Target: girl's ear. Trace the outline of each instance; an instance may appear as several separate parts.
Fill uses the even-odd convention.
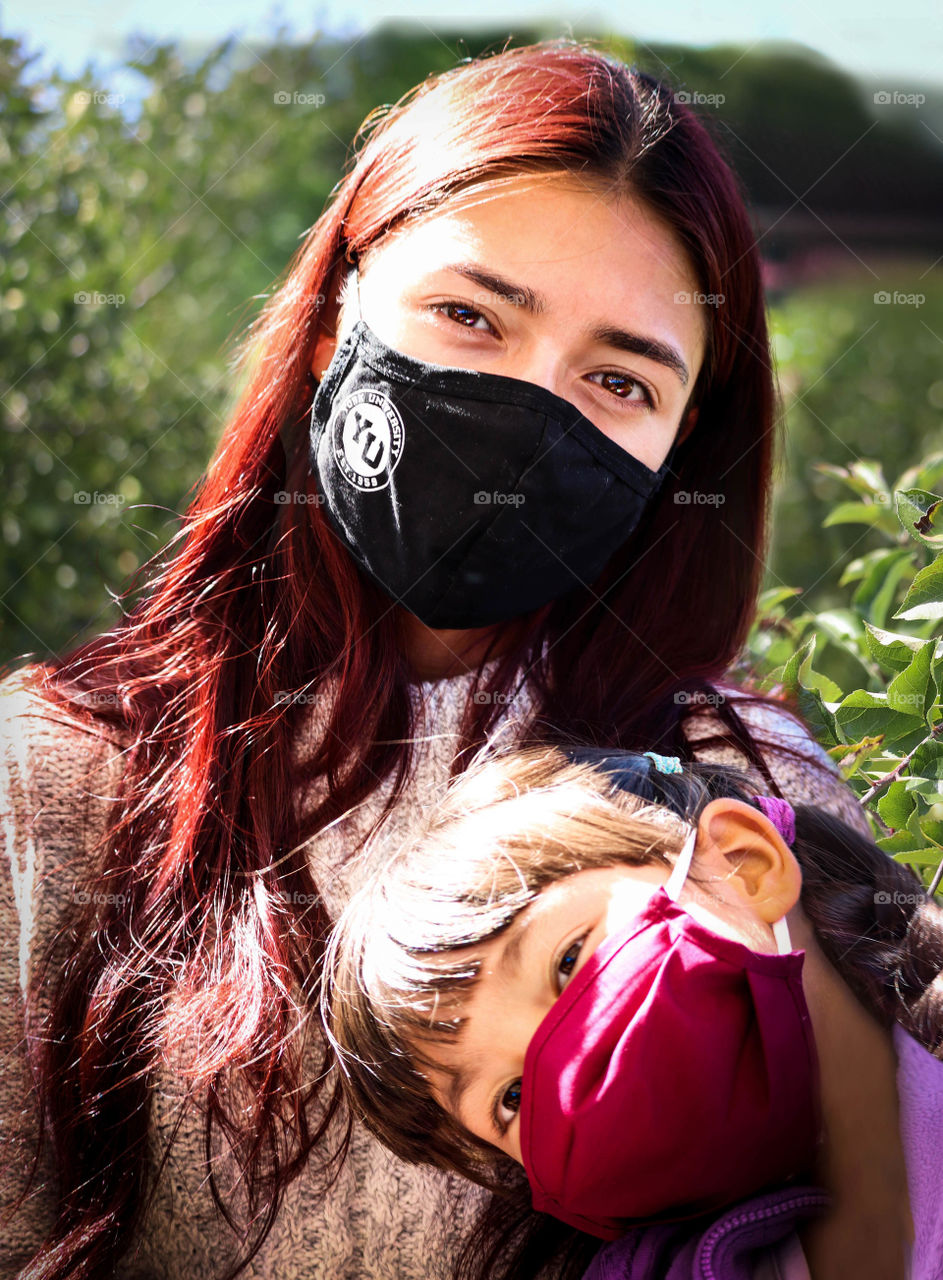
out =
[[[788,913],[799,900],[802,878],[798,861],[778,830],[762,811],[751,804],[734,798],[719,798],[710,802],[700,814],[695,852],[699,867],[705,874],[723,879],[735,896],[761,920],[771,925]]]

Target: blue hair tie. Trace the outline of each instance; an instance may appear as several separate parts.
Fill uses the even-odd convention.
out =
[[[664,774],[678,774],[682,773],[682,764],[680,758],[673,756],[664,756],[652,751],[647,751],[642,754],[650,759],[656,770]]]

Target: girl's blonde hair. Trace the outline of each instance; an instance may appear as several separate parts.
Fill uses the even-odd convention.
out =
[[[404,1160],[437,1164],[494,1188],[504,1157],[456,1123],[435,1100],[423,1069],[433,1065],[423,1046],[457,1039],[462,1002],[477,981],[480,964],[464,950],[498,936],[550,884],[582,870],[617,865],[670,867],[699,811],[718,793],[750,798],[754,787],[744,775],[716,766],[686,765],[684,776],[658,774],[647,759],[627,753],[596,752],[598,763],[571,760],[560,748],[541,746],[479,753],[465,774],[453,783],[412,840],[352,897],[328,941],[324,989],[325,1017],[353,1107],[378,1138]],[[633,790],[627,790],[600,766],[607,758],[631,769]]]

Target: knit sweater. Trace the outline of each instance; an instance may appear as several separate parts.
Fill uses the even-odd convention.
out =
[[[0,682],[0,795],[5,856],[0,859],[0,1280],[31,1275],[27,1263],[54,1221],[54,1171],[47,1152],[26,1202],[11,1219],[5,1210],[21,1189],[33,1152],[35,1115],[24,1048],[24,991],[61,917],[76,910],[80,881],[102,828],[122,770],[122,747],[65,723],[15,672]],[[244,1276],[268,1280],[445,1280],[459,1242],[481,1206],[483,1193],[456,1176],[399,1162],[358,1126],[340,1177],[327,1196],[319,1196],[303,1174],[289,1186],[275,1225]],[[238,1252],[232,1231],[216,1210],[206,1179],[201,1116],[188,1109],[180,1119],[183,1046],[177,1059],[168,1054],[159,1071],[154,1096],[150,1161],[154,1172],[167,1147],[170,1152],[134,1244],[115,1270],[118,1280],[211,1280]],[[388,777],[366,801],[313,839],[306,850],[328,909],[334,914],[369,867],[409,836],[447,780],[461,719],[475,674],[469,673],[412,687],[416,710],[423,712],[406,791],[369,847],[357,853],[394,782]],[[836,775],[772,751],[767,760],[784,793],[794,801],[820,804],[867,832],[866,822],[851,793]],[[791,720],[774,710],[745,707],[744,714],[752,728],[800,744],[808,756],[828,760]],[[311,752],[324,731],[325,699],[314,700],[293,746],[298,760]],[[526,685],[501,711],[502,737],[520,731],[533,709]],[[219,1143],[213,1158],[224,1190],[232,1177]],[[701,751],[702,757],[743,765],[735,750]],[[307,807],[317,796],[297,795],[297,806]],[[697,721],[708,723],[713,712],[708,707]]]

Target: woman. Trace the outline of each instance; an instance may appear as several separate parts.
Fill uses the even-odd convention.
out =
[[[359,872],[409,833],[430,798],[489,732],[731,757],[860,822],[851,799],[795,722],[752,702],[741,719],[721,678],[746,636],[761,573],[773,440],[774,391],[756,248],[737,183],[698,119],[663,86],[584,45],[551,41],[473,61],[418,86],[374,125],[253,333],[249,381],[177,536],[122,624],[57,660],[6,679],[10,876],[4,887],[4,1113],[3,1266],[41,1280],[69,1275],[351,1277],[447,1276],[481,1198],[458,1180],[396,1164],[358,1127],[347,1142],[314,1018],[324,934]],[[28,1182],[40,1116],[46,1141]]]

